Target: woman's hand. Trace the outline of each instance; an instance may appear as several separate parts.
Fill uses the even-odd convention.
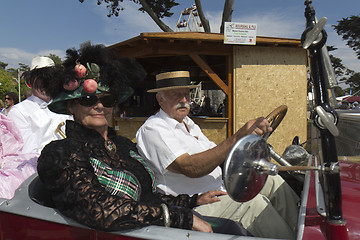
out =
[[[219,190],[215,190],[217,191],[209,191],[198,196],[197,203],[198,206],[201,205],[207,204],[220,201],[220,198],[219,200],[218,196],[227,195],[227,193],[223,191]]]
[[[213,233],[213,231],[210,224],[207,222],[202,220],[198,217],[194,215],[193,216],[193,223],[192,230],[197,231],[204,232]]]

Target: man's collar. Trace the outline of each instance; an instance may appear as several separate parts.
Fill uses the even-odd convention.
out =
[[[165,112],[160,108],[159,112],[159,116],[163,119],[171,126],[174,128],[175,128],[181,124],[183,123],[178,122],[178,121],[171,117]],[[187,115],[183,120],[183,121],[188,127],[192,127],[192,126],[194,123]]]
[[[48,104],[47,102],[34,95],[32,95],[26,99],[32,101],[36,103],[42,108],[46,108]]]

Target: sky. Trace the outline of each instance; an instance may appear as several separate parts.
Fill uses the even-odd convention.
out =
[[[77,0],[1,0],[0,15],[0,61],[8,63],[8,68],[17,68],[22,63],[30,66],[32,58],[36,56],[45,56],[51,53],[57,55],[63,59],[66,48],[78,48],[81,43],[91,41],[94,45],[99,43],[109,46],[136,36],[143,32],[163,32],[160,28],[156,25],[148,15],[137,10],[140,7],[129,0],[125,0],[121,5],[125,10],[121,12],[118,17],[107,17],[108,11],[105,4],[97,5],[97,0],[84,0],[83,4]],[[300,38],[305,28],[304,5],[304,0],[235,0],[232,21],[242,23],[257,23],[257,36],[262,36],[292,38]],[[360,63],[355,54],[336,33],[332,27],[340,20],[347,17],[360,14],[360,0],[313,0],[313,4],[317,18],[327,17],[327,22],[325,26],[328,36],[327,44],[339,48],[331,54],[343,60],[343,64],[348,68],[360,72]],[[214,0],[203,0],[202,5],[205,15],[210,22],[212,32],[219,32],[224,1]],[[182,10],[192,5],[195,1],[187,0],[179,0],[180,5],[172,9],[174,16],[162,20],[174,30]]]

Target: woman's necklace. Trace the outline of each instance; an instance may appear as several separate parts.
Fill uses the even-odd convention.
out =
[[[105,140],[105,146],[106,150],[110,152],[111,153],[115,153],[117,149],[116,150],[116,145],[109,139],[107,140]]]

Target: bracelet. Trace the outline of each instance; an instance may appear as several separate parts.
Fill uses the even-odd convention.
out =
[[[159,206],[161,206],[163,210],[164,226],[166,227],[170,227],[171,223],[170,222],[170,216],[168,208],[166,204],[164,203],[163,203]]]

